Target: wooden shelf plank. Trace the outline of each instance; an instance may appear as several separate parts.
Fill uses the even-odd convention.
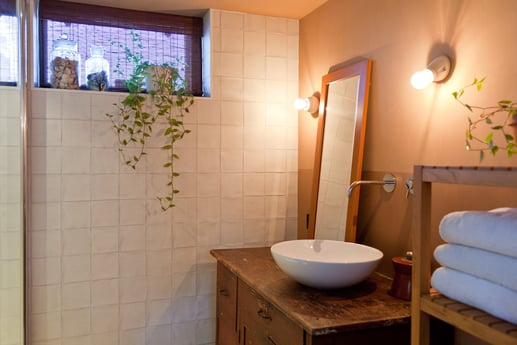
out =
[[[420,304],[421,310],[428,314],[440,319],[481,339],[494,344],[509,345],[517,345],[517,326],[495,317],[480,310],[444,297],[437,298],[434,296],[427,296],[422,296]]]

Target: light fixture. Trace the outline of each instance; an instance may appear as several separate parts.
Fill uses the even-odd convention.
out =
[[[311,96],[307,98],[299,98],[294,101],[294,105],[295,109],[300,110],[304,110],[312,114],[317,112],[319,108],[319,101],[318,97],[314,96]]]
[[[451,62],[448,56],[443,55],[436,58],[430,63],[426,69],[416,72],[412,75],[411,80],[411,85],[416,89],[423,89],[433,82],[439,82],[445,80],[449,74],[451,67]]]

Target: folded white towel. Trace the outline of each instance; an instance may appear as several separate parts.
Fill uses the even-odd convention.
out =
[[[517,292],[486,280],[448,268],[441,267],[433,272],[431,279],[431,285],[441,293],[446,296],[460,302],[477,308],[504,320],[512,323],[517,324]]]
[[[462,211],[450,213],[443,217],[440,224],[440,235],[444,241],[483,249],[517,258],[517,208],[501,208],[488,211]]]
[[[514,290],[517,291],[517,258],[480,249],[456,244],[444,244],[437,246],[434,252],[434,257],[441,265],[488,280]]]

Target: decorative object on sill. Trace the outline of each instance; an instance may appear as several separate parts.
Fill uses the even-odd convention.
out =
[[[109,64],[108,60],[104,58],[104,48],[101,46],[92,46],[90,49],[91,56],[85,62],[85,70],[87,87],[92,90],[104,91],[110,86],[108,85],[109,79]]]
[[[146,96],[143,86],[145,81],[149,76],[149,68],[152,64],[144,59],[139,35],[132,30],[133,41],[139,49],[133,53],[129,48],[122,45],[117,46],[123,49],[127,60],[133,63],[134,69],[129,79],[124,82],[130,93],[119,103],[115,103],[116,111],[105,115],[111,120],[119,142],[119,151],[124,162],[128,167],[135,169],[143,157],[147,155],[147,144],[152,136],[160,136],[164,143],[160,148],[167,152],[167,159],[163,165],[168,174],[167,191],[165,195],[156,196],[163,211],[174,207],[174,197],[179,191],[175,186],[174,180],[180,174],[174,170],[174,161],[180,158],[174,151],[176,142],[182,139],[190,130],[185,128],[183,120],[184,116],[189,113],[189,108],[194,104],[194,97],[188,90],[185,80],[182,76],[185,64],[183,61],[162,65],[165,69],[152,69],[153,89],[148,91]],[[118,63],[115,72],[121,74]]]
[[[416,89],[423,89],[433,82],[442,82],[448,77],[451,70],[451,62],[448,56],[443,55],[438,57],[433,60],[429,64],[426,69],[421,70],[414,73],[411,78],[411,85]]]
[[[468,88],[475,87],[477,91],[481,91],[486,78],[474,78],[472,83],[452,93],[453,96],[457,101],[471,112],[479,112],[476,118],[468,117],[468,125],[466,133],[466,149],[469,151],[478,151],[480,156],[480,161],[483,161],[486,151],[495,156],[500,149],[505,150],[509,159],[517,152],[515,137],[508,130],[514,130],[516,125],[517,103],[510,100],[504,99],[498,101],[496,105],[483,107],[466,103],[461,99]],[[480,128],[486,126],[490,132],[483,137],[479,137],[476,133]]]
[[[79,77],[80,67],[80,55],[77,49],[77,44],[74,40],[69,40],[67,34],[63,33],[59,39],[53,41],[53,49],[50,56],[51,84],[53,88],[62,89],[79,89],[80,81]]]
[[[319,109],[319,98],[314,95],[306,98],[299,98],[294,101],[294,105],[295,109],[299,110],[303,110],[306,111],[311,114],[317,113]]]

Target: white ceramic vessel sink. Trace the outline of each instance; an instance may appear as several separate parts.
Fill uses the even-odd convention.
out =
[[[294,240],[276,243],[271,248],[272,256],[280,268],[289,276],[300,283],[314,288],[329,289],[342,288],[356,284],[367,278],[376,268],[383,255],[381,251],[372,247],[355,243],[329,240]]]

